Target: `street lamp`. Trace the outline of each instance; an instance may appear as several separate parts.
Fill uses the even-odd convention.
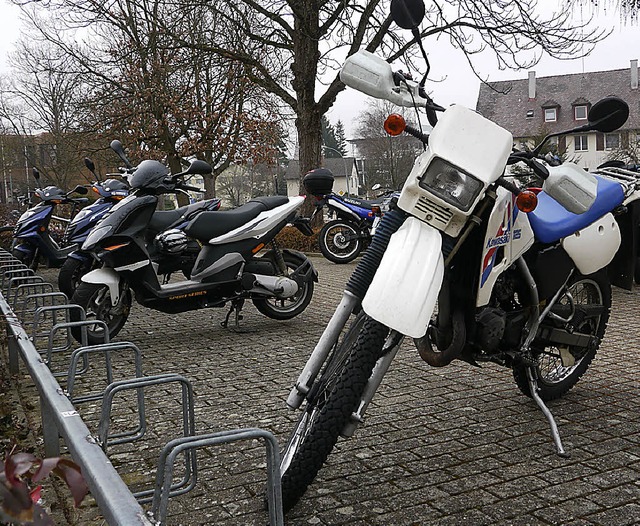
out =
[[[327,149],[336,152],[342,158],[344,165],[345,174],[346,180],[346,195],[349,196],[349,175],[348,173],[346,160],[343,155],[340,151],[334,148],[325,145],[321,145],[323,149]]]

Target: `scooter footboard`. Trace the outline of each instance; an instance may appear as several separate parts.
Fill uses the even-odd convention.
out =
[[[441,250],[442,240],[440,232],[427,224],[410,216],[392,236],[376,273],[361,304],[368,315],[387,326],[403,334],[416,338],[424,336],[435,306],[444,275],[444,264]]]

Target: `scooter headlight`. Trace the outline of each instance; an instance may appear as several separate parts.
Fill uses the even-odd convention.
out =
[[[105,225],[105,226],[94,228],[89,234],[84,242],[82,246],[82,250],[91,250],[97,243],[108,235],[113,229],[112,225]]]
[[[419,186],[433,194],[449,204],[465,212],[469,210],[484,187],[483,183],[469,174],[444,160],[436,157],[432,160],[423,176],[419,181]]]

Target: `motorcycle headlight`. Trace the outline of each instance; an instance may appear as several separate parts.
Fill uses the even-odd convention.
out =
[[[113,228],[112,225],[105,225],[105,226],[94,228],[89,234],[84,242],[82,246],[82,250],[91,250],[95,244],[105,237],[110,233]]]
[[[483,183],[461,169],[439,158],[434,158],[428,167],[424,175],[419,181],[419,186],[440,198],[447,203],[463,211],[468,211],[484,187]]]

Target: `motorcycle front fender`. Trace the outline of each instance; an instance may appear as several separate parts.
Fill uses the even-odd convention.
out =
[[[434,309],[443,280],[444,266],[441,248],[442,240],[440,232],[429,225],[411,216],[403,224],[391,237],[378,269],[361,304],[366,314],[388,327],[413,338],[420,338],[425,334]]]
[[[114,306],[119,302],[120,284],[121,277],[114,269],[105,267],[91,271],[83,276],[82,276],[81,281],[88,283],[105,285],[109,288],[112,304]]]

